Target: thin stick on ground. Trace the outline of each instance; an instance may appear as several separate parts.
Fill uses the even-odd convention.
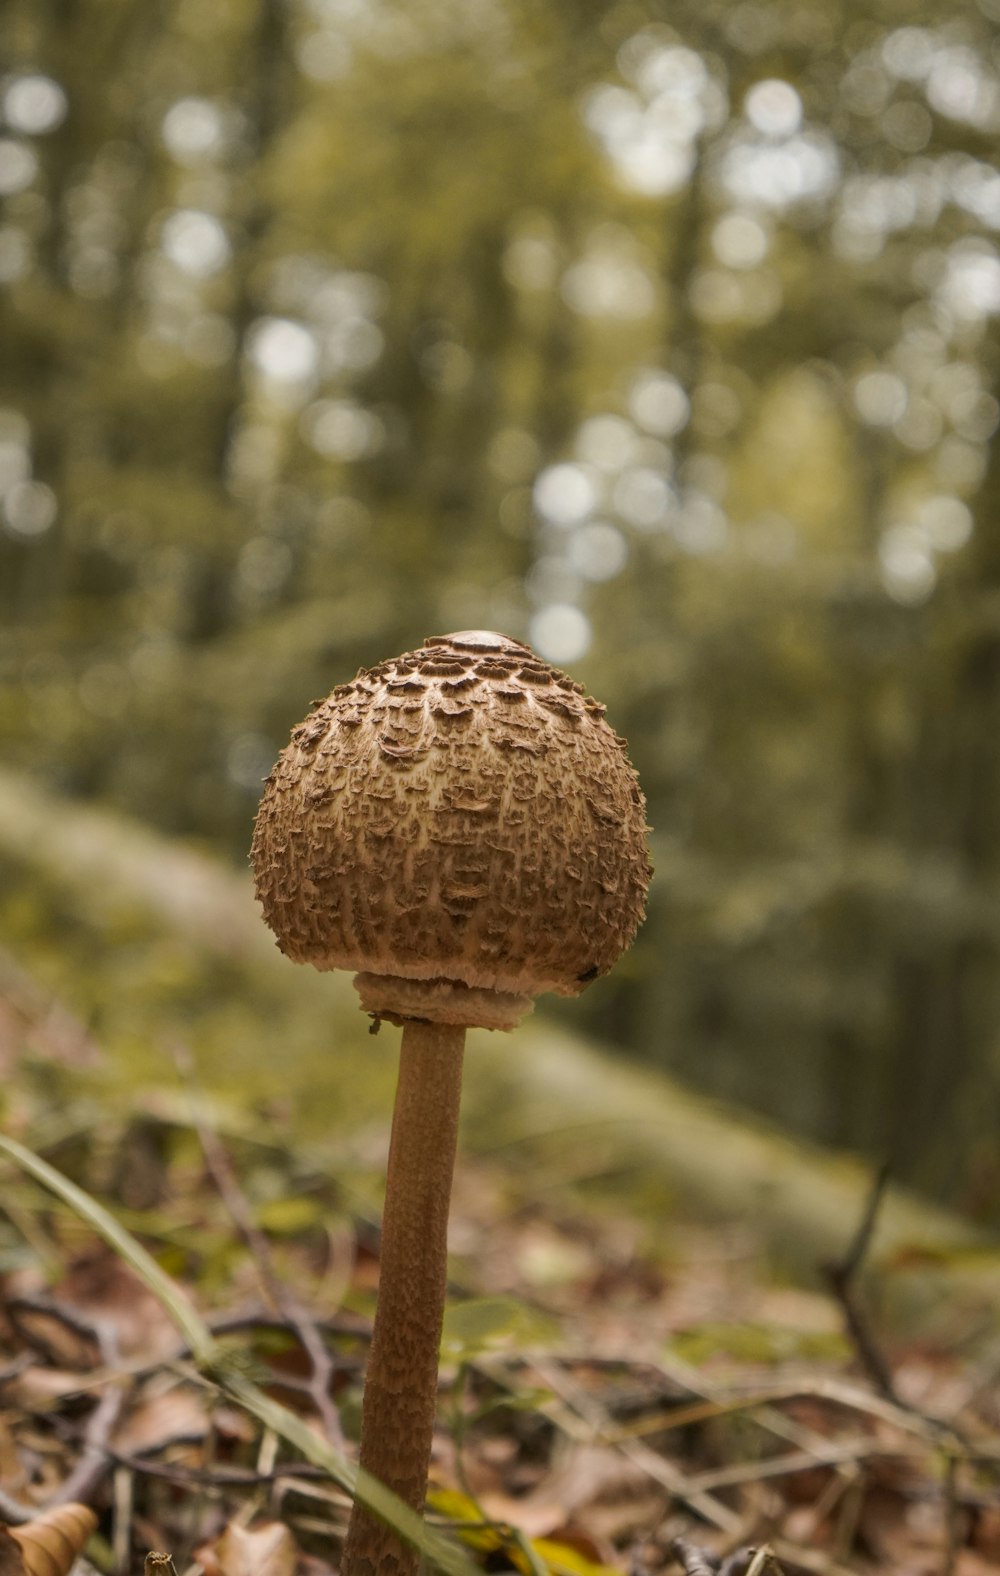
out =
[[[7,1301],[6,1310],[13,1326],[24,1338],[30,1338],[23,1315],[35,1313],[61,1324],[96,1348],[102,1369],[110,1376],[100,1397],[87,1419],[78,1460],[72,1470],[55,1491],[41,1504],[24,1505],[5,1492],[0,1500],[0,1512],[10,1524],[19,1524],[34,1518],[43,1510],[65,1503],[89,1503],[111,1468],[110,1441],[123,1411],[127,1395],[126,1386],[116,1378],[120,1357],[116,1333],[106,1320],[88,1321],[76,1311],[62,1307],[46,1299],[20,1297]],[[46,1343],[36,1337],[32,1343],[44,1351]]]
[[[876,1173],[858,1229],[843,1258],[822,1265],[824,1275],[842,1311],[847,1332],[859,1360],[878,1392],[887,1400],[898,1406],[905,1406],[896,1389],[890,1367],[876,1339],[868,1316],[857,1295],[856,1280],[869,1250],[881,1204],[888,1184],[890,1172],[888,1164],[884,1162]]]
[[[209,1173],[252,1258],[264,1300],[272,1312],[284,1318],[294,1331],[312,1366],[306,1390],[315,1407],[330,1442],[342,1449],[344,1438],[339,1416],[331,1397],[335,1366],[314,1319],[282,1283],[275,1271],[268,1239],[256,1224],[225,1147],[211,1127],[201,1120],[194,1107],[192,1119]],[[186,1047],[174,1046],[173,1055],[178,1071],[193,1091],[195,1079],[193,1060]]]
[[[738,1532],[743,1523],[738,1514],[699,1486],[692,1484],[688,1476],[670,1461],[647,1446],[640,1440],[614,1439],[615,1448],[647,1474],[710,1524],[731,1534]],[[531,1367],[540,1379],[589,1425],[593,1437],[603,1438],[609,1418],[603,1408],[589,1396],[558,1361],[532,1357]]]
[[[717,1576],[720,1562],[719,1557],[682,1537],[678,1536],[671,1540],[670,1551],[686,1576]]]

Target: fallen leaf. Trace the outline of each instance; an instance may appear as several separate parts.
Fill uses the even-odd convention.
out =
[[[197,1551],[197,1556],[207,1572],[223,1576],[293,1576],[297,1559],[296,1545],[289,1529],[283,1523],[269,1522],[247,1529],[232,1521],[213,1543]]]
[[[612,1567],[589,1557],[589,1551],[585,1553],[586,1539],[577,1540],[572,1533],[567,1533],[567,1539],[573,1537],[575,1542],[564,1541],[563,1537],[556,1539],[540,1539],[533,1542],[535,1552],[556,1576],[622,1576],[618,1567]],[[574,1546],[578,1540],[582,1547]]]
[[[0,1576],[23,1576],[24,1568],[23,1552],[19,1543],[11,1537],[9,1528],[3,1526],[0,1530]]]
[[[122,1357],[140,1354],[146,1359],[174,1352],[178,1335],[172,1320],[161,1304],[115,1252],[101,1244],[76,1258],[58,1289],[58,1296],[92,1322],[105,1321],[114,1328]]]
[[[77,1369],[49,1368],[34,1365],[20,1374],[7,1386],[7,1399],[28,1412],[44,1412],[50,1410],[53,1403],[62,1401],[69,1397],[77,1396],[88,1389],[88,1378]]]
[[[93,1511],[81,1504],[69,1503],[54,1508],[20,1526],[0,1528],[0,1576],[66,1576],[97,1525],[97,1518]]]
[[[194,1394],[190,1388],[172,1379],[162,1390],[156,1387],[130,1412],[115,1439],[116,1449],[129,1454],[137,1454],[163,1448],[174,1441],[202,1440],[209,1432],[209,1421],[201,1396]]]
[[[558,1502],[533,1495],[519,1498],[499,1492],[487,1492],[482,1495],[480,1501],[483,1511],[493,1520],[500,1524],[510,1523],[530,1539],[540,1538],[562,1526],[566,1519],[565,1510]]]

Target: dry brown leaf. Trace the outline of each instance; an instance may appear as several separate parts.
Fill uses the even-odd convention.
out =
[[[12,1418],[0,1416],[0,1479],[9,1493],[17,1494],[24,1488],[26,1479],[22,1463],[18,1452]]]
[[[954,1566],[955,1576],[995,1576],[998,1568],[997,1563],[991,1558],[987,1558],[970,1549],[963,1549],[958,1552]]]
[[[988,1561],[992,1560],[997,1568],[1000,1569],[1000,1504],[996,1507],[984,1507],[979,1510],[975,1518],[970,1541],[975,1552]]]
[[[608,1543],[602,1544],[588,1532],[577,1526],[568,1524],[556,1530],[547,1541],[549,1547],[572,1552],[591,1565],[611,1565],[614,1558],[613,1547]]]
[[[479,1497],[486,1512],[498,1520],[511,1522],[529,1537],[590,1538],[602,1544],[656,1522],[661,1516],[666,1495],[660,1486],[651,1483],[646,1473],[611,1447],[587,1444],[567,1446],[559,1452],[553,1467],[531,1493],[514,1497],[501,1490],[484,1490]]]
[[[217,1403],[213,1408],[211,1416],[212,1431],[222,1440],[239,1444],[251,1444],[256,1437],[256,1424],[249,1414],[236,1408]]]
[[[291,1533],[284,1524],[276,1522],[262,1523],[249,1530],[232,1521],[214,1542],[197,1551],[197,1557],[209,1576],[294,1576],[297,1559],[297,1549]]]
[[[20,1546],[10,1535],[10,1529],[5,1526],[0,1528],[0,1576],[23,1576],[24,1569],[23,1554]]]
[[[548,1536],[566,1520],[564,1508],[554,1501],[528,1496],[517,1498],[501,1492],[488,1492],[481,1495],[479,1502],[485,1514],[493,1521],[503,1524],[508,1523],[515,1526],[526,1536],[533,1539]]]
[[[48,1411],[52,1404],[81,1393],[87,1386],[87,1379],[78,1369],[48,1368],[34,1365],[22,1372],[7,1387],[7,1395],[9,1402],[29,1412]]]
[[[200,1394],[194,1394],[190,1388],[171,1377],[161,1384],[151,1385],[141,1401],[129,1413],[115,1437],[116,1448],[127,1454],[138,1454],[163,1447],[177,1440],[190,1441],[203,1439],[209,1431],[209,1422],[205,1406]]]
[[[617,1503],[637,1496],[642,1497],[648,1489],[649,1479],[644,1469],[626,1458],[614,1447],[590,1443],[567,1445],[556,1453],[552,1469],[536,1490],[537,1497],[556,1500],[566,1516],[576,1518],[595,1504]]]
[[[66,1576],[97,1525],[97,1518],[93,1511],[81,1504],[70,1503],[55,1507],[21,1526],[0,1529],[0,1576]]]
[[[176,1349],[176,1330],[171,1319],[160,1303],[116,1253],[100,1244],[75,1258],[58,1289],[59,1297],[93,1322],[104,1321],[114,1329],[122,1357],[140,1355],[146,1361],[155,1356],[165,1356]]]

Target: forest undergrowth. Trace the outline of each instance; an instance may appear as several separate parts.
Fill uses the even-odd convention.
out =
[[[481,1156],[460,1162],[451,1224],[452,1272],[428,1521],[428,1555],[458,1576],[477,1569],[557,1576],[804,1572],[984,1576],[1000,1566],[1000,1347],[990,1311],[965,1304],[942,1265],[939,1296],[955,1305],[932,1333],[880,1329],[879,1277],[865,1261],[882,1181],[875,1178],[865,1217],[846,1224],[843,1257],[816,1268],[813,1286],[791,1285],[769,1272],[750,1222],[641,1221],[615,1204],[534,1191],[531,1173]],[[8,1100],[0,1229],[0,1519],[0,1571],[63,1576],[76,1556],[100,1572],[176,1571],[178,1576],[321,1576],[336,1569],[349,1506],[362,1385],[378,1271],[378,1224],[349,1171],[318,1169],[269,1111],[238,1133],[216,1120],[183,1049],[175,1050],[178,1107],[68,1124],[50,1104],[66,1063],[97,1051],[69,1012],[40,992],[3,1003],[2,1065],[23,1072]]]

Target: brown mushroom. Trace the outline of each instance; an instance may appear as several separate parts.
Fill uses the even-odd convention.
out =
[[[360,1463],[417,1511],[423,1507],[436,1404],[438,1355],[445,1295],[447,1220],[456,1141],[465,1029],[512,1029],[543,991],[573,996],[609,970],[641,922],[649,877],[644,800],[623,742],[604,721],[604,708],[526,646],[501,634],[473,631],[439,637],[336,688],[296,730],[267,781],[251,846],[258,896],[283,953],[320,969],[351,968],[364,1010],[403,1027],[399,1079],[388,1161],[378,1302],[366,1380]],[[416,1572],[416,1555],[356,1505],[341,1561],[344,1576]]]

